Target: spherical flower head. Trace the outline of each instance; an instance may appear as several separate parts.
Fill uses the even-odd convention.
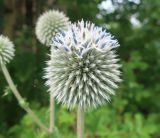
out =
[[[110,101],[111,95],[114,95],[120,81],[121,81],[120,76],[121,73],[119,69],[121,65],[118,62],[117,56],[115,48],[117,48],[119,45],[116,39],[100,27],[96,27],[93,23],[82,21],[76,24],[72,24],[68,29],[69,30],[59,33],[54,39],[51,48],[51,59],[47,63],[45,78],[47,79],[46,83],[49,87],[49,92],[55,97],[57,101],[65,105],[69,108],[72,108],[76,106],[80,107],[83,109],[91,107],[96,107]]]
[[[10,62],[10,60],[12,60],[14,56],[15,49],[14,48],[14,44],[8,39],[9,38],[2,35],[0,35],[0,62],[3,62],[5,64]]]
[[[63,12],[60,12],[55,10],[51,10],[49,11],[48,11],[41,15],[38,20],[36,26],[35,32],[38,40],[43,44],[50,45],[51,43],[52,38],[59,32],[66,29],[69,23],[69,19],[65,16]]]

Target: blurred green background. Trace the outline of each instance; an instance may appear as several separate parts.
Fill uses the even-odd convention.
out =
[[[47,93],[47,89],[44,85],[45,80],[41,79],[44,73],[45,62],[48,58],[48,48],[42,45],[36,40],[35,33],[35,23],[40,14],[49,9],[58,9],[65,12],[72,22],[82,19],[89,20],[100,26],[104,27],[114,35],[118,40],[121,46],[118,50],[123,66],[122,70],[123,74],[123,81],[117,93],[117,95],[112,98],[112,102],[107,104],[104,106],[94,110],[91,110],[86,113],[85,132],[86,138],[160,138],[160,0],[0,0],[0,34],[8,35],[15,44],[16,48],[16,55],[13,61],[7,66],[21,94],[29,101],[32,108],[47,126],[49,121],[48,116],[49,94]],[[0,138],[47,138],[44,132],[40,131],[30,117],[21,109],[7,84],[1,71],[0,72]],[[75,138],[76,130],[76,110],[72,111],[68,111],[66,108],[56,105],[56,124],[58,129],[56,133],[65,138]]]

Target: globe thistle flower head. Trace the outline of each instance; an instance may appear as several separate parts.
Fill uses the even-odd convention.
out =
[[[83,108],[96,107],[110,101],[111,95],[115,95],[115,91],[118,87],[118,83],[121,81],[120,76],[121,73],[119,69],[121,65],[118,62],[119,60],[116,53],[115,48],[119,46],[118,42],[113,37],[110,33],[108,33],[100,27],[96,27],[93,23],[82,21],[76,24],[72,24],[68,29],[69,30],[59,33],[54,39],[51,48],[51,59],[47,63],[45,78],[47,79],[46,83],[49,87],[49,92],[55,97],[57,101],[62,103],[70,108],[77,106]]]
[[[15,48],[14,50],[14,45],[9,39],[9,38],[2,35],[0,35],[0,61],[4,63],[5,64],[10,62],[14,56]]]
[[[63,12],[61,12],[54,10],[50,10],[46,12],[40,16],[37,22],[35,32],[38,40],[43,44],[50,45],[52,39],[59,31],[64,30],[66,29],[69,23],[69,19],[65,16]]]

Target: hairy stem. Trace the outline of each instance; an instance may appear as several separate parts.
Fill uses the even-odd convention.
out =
[[[84,110],[79,107],[78,106],[77,117],[77,138],[84,138]]]
[[[20,94],[12,80],[12,79],[4,63],[1,61],[0,65],[1,64],[2,71],[4,75],[7,82],[8,82],[9,86],[17,100],[20,106],[30,115],[37,125],[48,133],[49,131],[49,130],[40,120],[30,108],[29,105],[25,100]]]
[[[54,121],[54,99],[51,95],[50,93],[50,128],[49,128],[51,135],[53,133],[54,129],[54,124],[55,126]]]

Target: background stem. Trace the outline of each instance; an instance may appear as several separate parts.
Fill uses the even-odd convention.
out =
[[[30,108],[28,104],[26,103],[28,102],[25,102],[24,98],[21,96],[13,82],[9,73],[4,63],[1,61],[0,65],[1,64],[2,71],[5,77],[6,81],[7,81],[9,86],[17,100],[20,105],[32,118],[39,127],[48,132],[50,131],[48,129],[40,120]]]
[[[84,138],[84,110],[79,107],[78,106],[77,115],[77,138]]]
[[[51,95],[50,93],[50,129],[49,127],[50,133],[53,133],[54,129],[54,125],[55,127],[54,122],[54,99]]]

